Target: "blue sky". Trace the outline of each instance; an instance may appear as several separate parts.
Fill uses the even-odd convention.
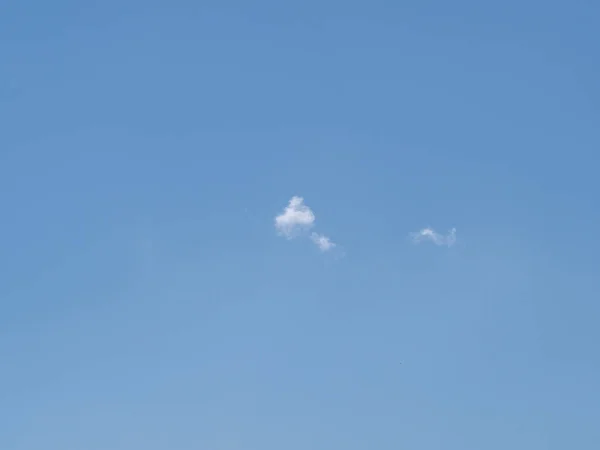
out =
[[[2,209],[0,266],[0,448],[9,450],[310,449],[597,449],[600,443],[599,262],[599,74],[600,7],[592,2],[525,1],[315,2],[218,2],[114,0],[99,2],[8,0],[0,5],[0,202]],[[300,196],[311,214],[291,240],[274,226],[293,196]],[[454,246],[412,242],[411,234],[427,226],[443,234],[456,227]],[[309,238],[315,231],[337,245],[323,252]]]

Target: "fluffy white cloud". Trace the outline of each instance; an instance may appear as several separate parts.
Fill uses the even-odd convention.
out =
[[[315,220],[315,216],[313,212],[308,206],[304,204],[304,199],[298,196],[294,196],[290,200],[287,206],[280,215],[276,216],[275,221],[275,226],[279,234],[289,239],[299,236],[303,232],[313,227]]]
[[[327,236],[316,232],[307,235],[308,231],[314,227],[316,217],[312,210],[304,203],[304,198],[297,196],[293,196],[290,200],[288,204],[280,214],[275,217],[275,227],[279,235],[289,239],[300,237],[300,236],[307,237],[323,252],[327,252],[338,246]]]
[[[445,245],[449,247],[453,245],[456,241],[456,229],[452,228],[448,234],[444,236],[444,235],[438,233],[431,228],[427,227],[417,232],[410,233],[410,235],[415,245],[424,241],[428,241],[432,242],[437,245]]]
[[[311,239],[317,246],[321,251],[326,252],[334,248],[337,245],[331,241],[329,237],[313,232],[311,235]]]

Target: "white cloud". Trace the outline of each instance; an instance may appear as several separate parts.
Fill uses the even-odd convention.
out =
[[[416,232],[411,233],[410,235],[414,243],[418,244],[424,241],[429,241],[435,244],[440,246],[445,245],[449,247],[453,245],[456,241],[456,229],[452,228],[449,233],[445,236],[438,233],[429,227],[428,227]]]
[[[316,218],[314,213],[304,202],[303,197],[295,196],[289,200],[288,204],[280,214],[275,217],[275,227],[279,235],[289,239],[300,237],[309,237],[312,242],[318,247],[321,252],[329,252],[338,246],[327,236],[321,233],[313,232],[308,236],[308,231],[314,227]]]
[[[315,216],[313,212],[308,206],[304,204],[304,199],[298,196],[294,196],[290,200],[287,206],[280,215],[276,216],[275,221],[275,226],[279,234],[289,239],[295,238],[305,231],[313,227],[315,220]]]
[[[332,249],[337,245],[331,241],[329,237],[313,232],[311,235],[311,239],[318,247],[321,251],[326,252]]]

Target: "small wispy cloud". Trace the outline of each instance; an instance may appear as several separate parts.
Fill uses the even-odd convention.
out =
[[[450,247],[455,244],[456,240],[456,229],[452,228],[447,235],[443,235],[428,227],[427,227],[419,231],[411,233],[410,236],[415,245],[425,241],[428,241],[440,246],[446,246]]]
[[[336,244],[331,241],[329,237],[315,232],[311,233],[311,239],[316,246],[323,252],[326,252],[336,247]]]
[[[315,220],[315,216],[313,212],[308,206],[304,204],[304,199],[298,196],[294,196],[290,200],[287,206],[280,215],[276,216],[275,221],[275,226],[279,234],[289,239],[295,238],[307,230],[313,227]]]
[[[295,196],[289,200],[288,204],[280,214],[275,217],[275,227],[279,235],[289,239],[296,238],[302,236],[306,237],[308,231],[314,228],[316,217],[312,209],[305,204],[303,197]],[[308,237],[322,252],[327,252],[338,246],[327,236],[313,231]]]

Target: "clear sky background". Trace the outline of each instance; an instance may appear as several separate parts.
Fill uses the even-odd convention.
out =
[[[277,450],[598,449],[600,445],[600,208],[600,106],[600,3],[592,1],[302,1],[145,1],[3,0],[0,5],[0,446],[4,450]],[[302,196],[316,218],[313,229],[338,245],[322,253],[306,235],[291,240],[277,234],[274,221],[294,195]],[[456,227],[454,246],[410,242],[410,233],[425,227],[444,233]]]

